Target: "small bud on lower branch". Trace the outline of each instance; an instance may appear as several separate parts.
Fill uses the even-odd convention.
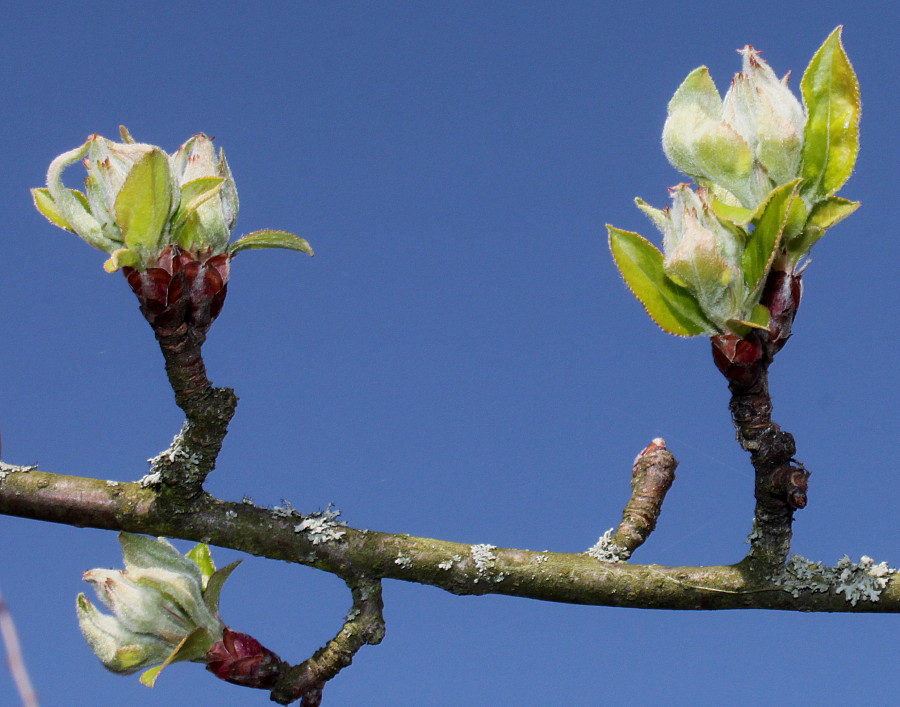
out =
[[[655,528],[665,496],[674,481],[677,462],[671,453],[667,450],[665,441],[657,437],[637,456],[633,464],[631,484],[632,492],[629,500],[625,507],[621,521],[610,539],[611,543],[622,549],[623,560],[628,558],[638,547],[644,543]]]

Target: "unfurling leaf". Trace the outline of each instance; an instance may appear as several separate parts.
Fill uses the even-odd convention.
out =
[[[279,230],[261,230],[246,235],[231,243],[228,247],[228,252],[233,255],[242,250],[274,248],[288,249],[303,252],[311,256],[313,252],[308,242],[304,239],[294,234]]]
[[[126,246],[137,251],[154,251],[158,246],[169,216],[171,201],[171,189],[168,157],[160,149],[151,149],[132,166],[122,187],[115,199],[115,220],[122,233]]]
[[[75,232],[73,228],[69,224],[56,205],[47,188],[32,188],[31,192],[35,206],[39,212],[55,226],[62,228],[71,232]],[[85,212],[89,212],[89,207],[87,199],[84,194],[79,191],[72,189],[68,189],[71,194],[83,207]]]
[[[747,242],[742,258],[742,266],[745,282],[752,301],[757,299],[776,253],[788,216],[790,206],[800,180],[799,179],[780,186],[773,190],[758,212],[754,228]]]
[[[828,37],[813,57],[801,80],[801,91],[807,114],[802,155],[803,197],[810,201],[833,195],[846,181],[852,172],[859,148],[859,129],[860,101],[858,81],[841,43],[842,27],[838,26]]]
[[[676,284],[667,277],[663,268],[663,255],[655,246],[636,233],[621,230],[607,225],[610,249],[614,260],[627,286],[644,307],[648,314],[659,327],[668,333],[686,337],[717,332],[716,327],[706,319],[696,299],[687,289]]]

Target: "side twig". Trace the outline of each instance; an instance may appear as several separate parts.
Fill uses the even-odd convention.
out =
[[[0,631],[7,657],[7,663],[23,707],[38,707],[37,697],[29,677],[20,646],[14,620],[2,595],[0,595]]]
[[[362,646],[379,644],[384,636],[383,605],[380,580],[360,579],[347,582],[351,589],[353,600],[352,606],[340,631],[310,658],[302,663],[287,670],[272,690],[271,700],[284,706],[300,698],[302,707],[316,707],[320,704],[324,685],[346,666],[350,665],[354,656]]]
[[[609,541],[621,550],[621,559],[626,559],[646,541],[655,528],[665,497],[675,478],[675,470],[678,464],[673,455],[667,450],[665,440],[656,437],[634,460],[631,483],[631,496],[624,509],[622,519]]]
[[[755,473],[755,499],[754,528],[750,538],[751,548],[747,558],[749,562],[773,566],[780,565],[786,560],[790,549],[794,511],[805,507],[807,500],[807,480],[810,473],[794,458],[796,448],[793,436],[783,430],[771,420],[772,402],[769,394],[767,370],[763,369],[752,385],[745,387],[733,382],[729,385],[732,395],[729,408],[737,431],[737,439],[742,448],[750,453]]]

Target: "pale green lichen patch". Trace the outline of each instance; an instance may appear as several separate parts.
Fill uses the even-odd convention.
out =
[[[399,555],[398,557],[394,559],[394,563],[405,569],[410,567],[413,563],[412,558],[403,555]]]
[[[357,608],[352,608],[346,615],[344,619],[345,623],[349,622],[357,618],[362,612]]]
[[[496,557],[493,552],[497,547],[489,544],[477,544],[470,547],[470,551],[476,570],[479,575],[486,575],[495,565],[496,561]],[[477,583],[479,579],[477,576],[474,581]]]
[[[162,475],[158,470],[147,474],[140,479],[139,483],[142,488],[150,488],[159,486],[162,481]]]
[[[751,526],[751,530],[747,538],[746,542],[751,544],[757,541],[762,539],[763,535],[758,526],[758,522],[756,517],[754,517]]]
[[[346,533],[346,523],[336,519],[341,515],[341,510],[335,509],[330,505],[323,511],[317,511],[305,517],[303,521],[294,527],[294,531],[298,533],[305,533],[313,545],[339,541]]]
[[[454,554],[448,559],[438,563],[437,567],[442,570],[450,570],[454,563],[458,563],[462,560],[462,556],[458,554]]]
[[[157,455],[147,460],[151,466],[151,472],[159,471],[162,467],[177,464],[183,466],[196,466],[200,464],[201,458],[199,454],[195,452],[190,452],[186,450],[185,433],[187,422],[177,434],[176,434],[168,448]]]
[[[19,466],[10,464],[0,461],[0,482],[4,481],[9,474],[14,473],[25,473],[36,470],[38,466]]]
[[[592,547],[585,551],[586,554],[602,562],[617,563],[623,563],[628,558],[630,554],[627,549],[620,546],[613,542],[611,538],[614,531],[611,527],[598,540]]]
[[[272,515],[279,518],[285,518],[293,516],[300,516],[299,512],[294,509],[289,501],[282,499],[282,506],[273,506],[272,511]]]
[[[859,562],[854,562],[845,554],[834,567],[823,566],[821,562],[814,562],[796,554],[790,557],[785,565],[781,574],[773,578],[773,582],[797,598],[802,591],[823,592],[831,591],[843,595],[854,607],[861,600],[877,602],[896,570],[888,566],[887,562],[875,563],[871,557],[862,556]]]

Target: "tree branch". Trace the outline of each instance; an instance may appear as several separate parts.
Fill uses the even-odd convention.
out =
[[[169,449],[154,459],[149,482],[158,485],[174,507],[182,506],[201,494],[203,481],[213,469],[237,403],[235,392],[228,388],[214,388],[208,378],[201,350],[209,329],[221,309],[226,295],[230,256],[223,254],[198,258],[171,245],[160,254],[158,266],[141,272],[130,267],[123,268],[122,272],[140,304],[140,310],[152,328],[164,358],[167,376],[175,396],[175,401],[185,414],[185,422]]]
[[[381,584],[378,580],[361,579],[348,582],[352,593],[353,603],[342,627],[335,636],[309,659],[286,671],[272,690],[271,699],[280,704],[287,704],[301,698],[301,707],[316,707],[321,701],[323,687],[326,682],[336,676],[339,671],[350,664],[355,653],[366,644],[375,645],[381,642],[385,632]]]
[[[334,512],[303,515],[288,508],[266,509],[247,504],[221,501],[204,494],[196,499],[188,511],[174,512],[160,503],[157,493],[136,483],[115,482],[46,473],[33,468],[0,464],[0,513],[77,526],[117,530],[204,542],[256,555],[315,567],[351,581],[354,577],[389,578],[435,586],[456,594],[501,594],[556,602],[655,609],[772,609],[798,611],[900,613],[900,572],[888,571],[883,578],[885,586],[877,601],[864,599],[851,604],[824,572],[811,567],[803,578],[788,575],[786,569],[746,565],[698,567],[662,567],[600,562],[585,553],[570,554],[499,548],[355,529],[337,522]]]
[[[742,448],[750,453],[755,473],[755,498],[754,527],[750,537],[751,549],[746,561],[771,566],[781,565],[789,554],[794,510],[805,507],[807,500],[807,480],[810,473],[793,458],[796,451],[794,438],[771,420],[772,404],[768,389],[768,372],[764,367],[752,385],[745,387],[734,382],[729,385],[732,395],[729,407],[737,433],[737,439]]]

